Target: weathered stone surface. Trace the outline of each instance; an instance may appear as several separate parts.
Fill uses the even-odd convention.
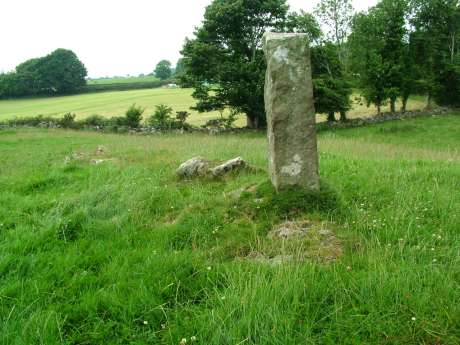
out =
[[[272,182],[278,191],[292,186],[297,186],[312,190],[318,190],[320,186],[319,178],[316,130],[315,126],[316,122],[311,71],[310,52],[308,42],[308,36],[304,34],[266,33],[264,37],[264,49],[267,61],[267,66],[265,92],[265,106],[267,115],[269,147],[269,169]]]
[[[187,161],[180,165],[176,172],[179,177],[184,178],[188,178],[204,176],[219,177],[231,172],[236,171],[243,169],[250,168],[249,166],[243,158],[239,157],[229,160],[217,166],[211,168],[210,162],[201,157],[196,157]]]
[[[225,163],[221,164],[216,167],[211,169],[210,171],[213,176],[220,176],[229,172],[241,169],[246,167],[247,163],[241,157],[237,157],[237,158],[232,159],[225,162]]]
[[[306,221],[295,222],[293,221],[286,221],[275,228],[269,232],[268,237],[271,239],[284,239],[301,238],[307,236],[308,232],[311,227],[310,222]]]
[[[190,177],[203,176],[207,174],[209,167],[209,165],[207,161],[201,157],[195,157],[180,165],[180,166],[176,172],[178,176],[183,178]]]

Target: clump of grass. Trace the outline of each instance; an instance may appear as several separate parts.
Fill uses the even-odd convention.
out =
[[[259,185],[254,193],[248,192],[244,192],[241,197],[241,201],[244,207],[248,208],[249,212],[257,216],[269,214],[279,219],[293,218],[305,213],[318,213],[339,215],[343,207],[343,202],[341,196],[323,180],[319,191],[304,190],[300,188],[293,187],[277,192],[271,183],[267,181]]]

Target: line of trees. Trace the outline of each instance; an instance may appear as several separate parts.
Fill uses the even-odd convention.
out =
[[[460,6],[458,0],[382,0],[367,12],[358,14],[353,18],[352,31],[348,41],[348,48],[350,52],[349,70],[359,75],[359,85],[368,104],[376,104],[379,114],[382,105],[389,101],[392,113],[396,111],[396,100],[402,99],[402,112],[406,111],[407,102],[411,94],[426,94],[428,99],[427,107],[431,107],[434,99],[439,105],[460,106]]]
[[[403,105],[401,111],[405,111],[410,94],[423,94],[428,96],[428,105],[434,100],[441,105],[458,106],[460,102],[460,8],[459,0],[383,0],[366,12],[354,13],[350,0],[321,0],[313,14],[290,12],[286,0],[214,0],[206,9],[202,26],[196,29],[194,39],[187,39],[182,51],[180,83],[194,88],[193,96],[197,99],[197,110],[203,112],[228,108],[247,115],[249,127],[257,128],[266,125],[263,96],[266,66],[261,45],[262,37],[265,31],[305,32],[310,36],[315,99],[317,112],[328,114],[329,121],[334,121],[337,112],[344,121],[351,104],[352,86],[359,87],[368,104],[375,104],[380,114],[381,107],[389,102],[392,111],[396,111],[396,100],[401,99]]]
[[[58,49],[43,57],[31,59],[24,62],[17,66],[14,72],[0,74],[0,98],[8,98],[43,95],[60,95],[78,92],[86,83],[87,70],[83,64],[78,58],[75,53],[70,50],[62,49]]]

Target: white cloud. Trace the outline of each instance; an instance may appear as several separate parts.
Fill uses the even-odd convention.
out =
[[[1,41],[0,50],[0,71],[10,71],[18,64],[30,58],[46,55],[57,48],[65,48],[73,50],[85,64],[91,77],[146,73],[150,73],[158,61],[165,58],[175,62],[180,56],[179,52],[186,36],[191,36],[195,27],[201,23],[205,8],[212,0],[39,0],[1,0],[0,5],[0,12],[2,16],[0,23]],[[303,9],[310,11],[317,1],[299,0],[288,0],[293,9]],[[355,0],[355,8],[364,9],[373,4],[378,0]]]

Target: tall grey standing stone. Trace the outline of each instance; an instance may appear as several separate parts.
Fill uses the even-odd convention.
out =
[[[309,43],[308,36],[304,34],[280,33],[266,33],[264,37],[264,50],[267,62],[267,66],[265,90],[265,107],[267,116],[269,149],[269,167],[272,183],[278,191],[284,189],[295,186],[309,190],[318,190],[320,186],[318,167],[318,160],[316,130],[316,121],[314,105]]]

